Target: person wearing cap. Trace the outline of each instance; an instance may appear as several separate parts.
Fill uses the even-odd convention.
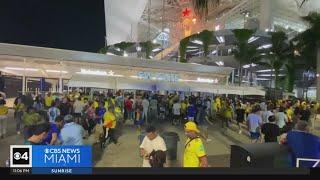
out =
[[[200,132],[195,123],[190,121],[185,124],[185,133],[187,137],[187,142],[186,140],[185,146],[183,162],[183,167],[208,167],[208,164],[207,157],[203,143],[199,135]]]
[[[63,120],[64,120],[65,124],[61,130],[61,133],[62,145],[83,145],[84,130],[82,126],[74,122],[74,119],[72,115],[66,115]]]

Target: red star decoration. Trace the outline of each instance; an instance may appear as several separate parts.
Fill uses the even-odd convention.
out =
[[[184,17],[188,17],[190,14],[191,10],[187,8],[184,8],[186,9],[182,12],[183,16]]]

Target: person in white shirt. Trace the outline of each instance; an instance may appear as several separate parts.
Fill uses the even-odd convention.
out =
[[[262,115],[262,119],[264,124],[269,122],[268,119],[269,117],[274,115],[274,113],[272,111],[272,107],[270,107],[268,106],[266,111],[263,111]]]
[[[276,113],[276,122],[280,129],[281,129],[287,124],[285,123],[289,121],[288,120],[287,116],[284,112],[284,108],[282,107],[280,107],[279,110],[280,111]]]
[[[142,101],[143,111],[143,118],[144,118],[147,125],[148,122],[148,117],[149,105],[149,101],[146,96]]]
[[[73,117],[75,118],[75,122],[78,123],[79,123],[80,119],[82,115],[82,112],[85,106],[85,104],[81,101],[81,97],[80,97],[77,99],[76,100],[73,105],[74,112]]]
[[[181,104],[176,100],[174,104],[173,105],[173,111],[174,117],[173,124],[178,124],[176,123],[180,122],[181,108]]]
[[[157,151],[159,150],[163,151],[167,151],[166,145],[162,137],[157,134],[156,132],[156,128],[152,126],[150,126],[146,128],[146,132],[147,134],[144,138],[140,146],[140,154],[142,158],[143,156],[143,162],[142,167],[151,167],[149,160],[150,153],[153,151]]]

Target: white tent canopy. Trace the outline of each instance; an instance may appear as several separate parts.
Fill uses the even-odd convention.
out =
[[[68,83],[68,86],[71,87],[86,87],[97,88],[112,89],[116,89],[116,83],[114,78],[103,76],[88,75],[74,74],[71,79]]]
[[[254,95],[265,96],[265,91],[255,87],[245,87],[222,85],[214,85],[207,83],[183,82],[174,82],[176,83],[160,81],[144,80],[122,77],[113,77],[89,75],[74,74],[68,84],[69,87],[89,87],[93,88],[116,89],[135,90],[158,91],[171,91],[194,92],[201,92],[218,94],[249,95]]]

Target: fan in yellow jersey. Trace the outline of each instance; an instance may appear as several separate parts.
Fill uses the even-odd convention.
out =
[[[7,126],[7,122],[8,116],[7,118],[8,111],[8,107],[5,106],[5,100],[1,99],[0,100],[0,137],[1,139],[5,137],[6,135]]]
[[[185,133],[188,138],[187,139],[185,146],[184,152],[183,167],[208,167],[208,164],[207,157],[203,143],[201,139],[198,135],[200,132],[197,127],[196,123],[189,121],[191,122],[186,123],[185,126]]]
[[[114,113],[114,108],[115,107],[111,106],[107,109],[109,110],[104,114],[103,120],[104,118],[104,126],[106,129],[106,137],[110,137],[110,143],[111,141],[115,144],[117,144],[117,140],[115,136],[116,119],[115,112]]]

